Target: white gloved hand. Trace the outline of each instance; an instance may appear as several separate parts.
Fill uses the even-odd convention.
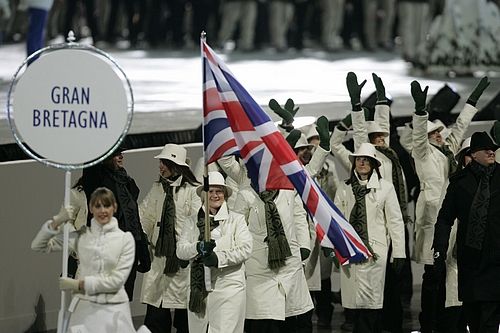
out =
[[[52,226],[55,228],[59,227],[62,224],[70,220],[74,219],[73,215],[73,210],[74,210],[71,206],[67,208],[63,206],[61,206],[61,208],[57,215],[53,216],[52,219],[54,222]]]
[[[79,291],[79,280],[74,279],[65,277],[60,277],[59,280],[59,286],[60,290],[66,290]]]

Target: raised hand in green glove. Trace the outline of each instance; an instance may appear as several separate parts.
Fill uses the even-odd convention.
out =
[[[500,145],[500,121],[498,120],[496,120],[493,125],[490,131],[491,136],[494,140],[497,145]]]
[[[336,124],[337,128],[343,131],[348,131],[348,130],[352,129],[352,118],[351,114],[349,114],[338,123]]]
[[[425,115],[426,113],[426,99],[428,90],[428,86],[427,85],[423,91],[418,81],[415,80],[411,82],[411,92],[413,99],[415,103],[415,113],[418,115]]]
[[[368,81],[364,80],[361,84],[358,84],[358,82],[356,74],[352,72],[348,72],[346,79],[346,82],[351,102],[353,112],[354,111],[360,111],[361,109],[361,104],[360,100],[361,96],[361,91],[363,87],[366,83]]]
[[[293,123],[295,115],[299,109],[299,107],[295,107],[294,101],[289,98],[286,102],[283,109],[275,99],[271,99],[268,104],[271,109],[279,116],[282,118],[282,122],[281,126],[289,131],[293,128]]]
[[[320,147],[327,151],[330,150],[330,141],[329,124],[328,120],[325,116],[321,116],[317,119],[316,124],[316,130],[318,133],[320,140]]]
[[[475,107],[479,99],[484,91],[490,84],[489,80],[487,76],[485,76],[480,80],[469,97],[467,101],[467,104],[469,104]]]
[[[381,104],[388,105],[388,101],[385,92],[385,88],[383,83],[380,77],[379,77],[374,73],[372,73],[373,82],[374,82],[376,89],[377,100],[377,104]]]
[[[293,150],[295,146],[301,135],[301,131],[297,129],[292,129],[286,137],[286,140],[292,148]]]

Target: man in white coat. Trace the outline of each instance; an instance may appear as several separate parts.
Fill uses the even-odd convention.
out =
[[[411,82],[411,91],[415,104],[415,112],[413,116],[412,147],[412,157],[414,158],[416,171],[420,182],[420,193],[416,203],[415,238],[414,258],[417,263],[424,264],[424,270],[422,286],[421,306],[422,311],[419,318],[422,333],[432,332],[436,314],[436,297],[438,285],[433,272],[433,265],[434,261],[432,247],[436,220],[448,183],[448,178],[457,170],[457,164],[454,156],[460,148],[463,137],[473,117],[477,111],[475,106],[480,96],[489,84],[488,78],[484,77],[479,83],[469,97],[463,110],[458,117],[445,141],[440,134],[444,127],[429,121],[426,109],[427,86],[423,91],[417,81]]]
[[[369,143],[363,143],[355,153],[350,154],[352,165],[350,179],[339,184],[335,199],[335,204],[348,219],[373,256],[363,263],[346,265],[341,268],[341,276],[342,304],[344,308],[352,309],[354,314],[354,333],[380,332],[380,316],[383,303],[385,277],[389,246],[392,242],[393,267],[397,273],[404,266],[405,246],[404,227],[401,213],[393,185],[380,177],[379,168],[381,164],[377,158],[377,154],[373,145]]]
[[[285,318],[292,318],[310,311],[313,307],[302,265],[303,256],[310,251],[310,239],[308,223],[301,199],[291,190],[277,190],[258,193],[250,186],[244,186],[239,191],[234,210],[244,215],[253,238],[252,256],[246,261],[247,292],[246,319],[248,319],[248,333],[285,332],[292,330],[286,325],[293,325],[297,322],[285,322]]]

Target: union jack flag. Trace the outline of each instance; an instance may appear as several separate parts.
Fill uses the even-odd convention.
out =
[[[256,103],[223,62],[205,42],[201,40],[203,67],[203,85],[204,135],[205,163],[211,163],[223,156],[232,155],[240,155],[244,161],[253,185],[259,191],[275,189],[296,189],[314,221],[318,238],[322,246],[333,248],[341,264],[354,263],[366,260],[371,254],[353,228],[333,203],[312,178],[297,159],[296,155],[265,111]]]

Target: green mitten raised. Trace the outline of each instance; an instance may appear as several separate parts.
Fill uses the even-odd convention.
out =
[[[361,104],[360,100],[361,96],[361,91],[363,87],[366,83],[368,81],[364,80],[361,84],[358,84],[357,76],[354,72],[350,72],[347,74],[346,81],[347,87],[349,94],[353,111],[360,111],[361,109]]]
[[[422,90],[420,85],[418,81],[415,80],[411,82],[411,92],[413,99],[415,103],[415,113],[418,115],[425,115],[426,113],[426,99],[429,86],[426,86],[424,90]]]
[[[318,133],[320,140],[320,147],[327,151],[330,150],[330,141],[329,124],[328,119],[324,116],[320,116],[316,122],[316,129]]]
[[[490,84],[489,80],[487,76],[485,76],[480,80],[469,97],[467,101],[467,104],[469,104],[475,107],[479,99],[484,91]]]

